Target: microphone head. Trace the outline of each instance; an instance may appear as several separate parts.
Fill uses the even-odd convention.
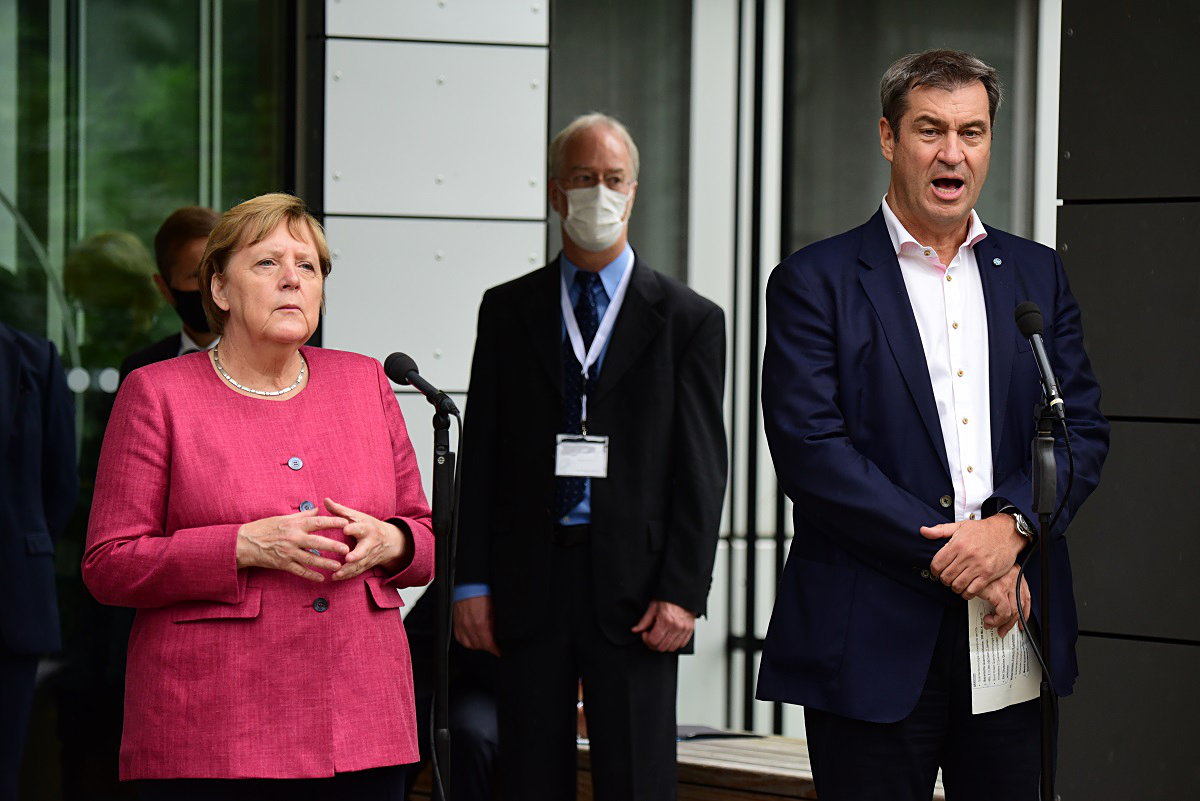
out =
[[[1014,313],[1016,323],[1023,337],[1029,338],[1036,334],[1040,336],[1043,332],[1044,324],[1042,314],[1037,304],[1031,301],[1026,301],[1017,306]]]
[[[407,376],[411,372],[419,372],[416,362],[411,357],[404,353],[396,352],[388,356],[384,363],[385,374],[395,383],[409,386],[410,382]]]

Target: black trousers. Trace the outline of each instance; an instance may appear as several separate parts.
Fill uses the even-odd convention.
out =
[[[29,719],[34,697],[38,657],[10,653],[7,647],[0,643],[0,707],[3,711],[0,721],[0,801],[16,801],[22,756]]]
[[[192,779],[144,780],[137,782],[140,797],[145,801],[350,801],[401,801],[403,790],[403,766],[392,766],[338,774],[332,777],[313,779]]]
[[[971,715],[970,678],[966,615],[963,604],[952,604],[944,616],[925,686],[913,713],[899,722],[882,724],[859,721],[815,709],[805,708],[806,733],[816,788],[820,801],[929,801],[940,766],[947,801],[1039,801],[1041,711],[1037,699],[980,715]]]
[[[638,641],[629,645],[615,645],[601,632],[596,621],[597,596],[593,586],[588,543],[555,546],[551,603],[546,629],[534,639],[500,643],[500,766],[504,799],[537,799],[541,801],[573,801],[576,797],[576,737],[578,681],[582,680],[589,739],[594,798],[598,801],[674,801],[676,795],[675,705],[678,655],[653,652]]]

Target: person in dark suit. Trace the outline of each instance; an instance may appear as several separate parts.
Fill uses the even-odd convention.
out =
[[[637,188],[638,154],[629,133],[615,119],[594,113],[574,120],[550,143],[549,201],[562,220],[563,251],[550,265],[488,291],[481,304],[469,392],[454,614],[456,636],[465,646],[500,654],[500,768],[505,798],[574,799],[577,686],[582,678],[589,736],[596,799],[671,799],[675,797],[675,710],[677,654],[689,646],[696,616],[705,612],[727,473],[727,456],[722,414],[725,342],[723,312],[715,304],[644,264],[628,246],[626,226]]]
[[[154,251],[157,273],[153,278],[155,285],[165,301],[174,309],[181,321],[182,330],[126,357],[119,368],[121,382],[133,369],[190,352],[209,349],[219,336],[211,330],[202,306],[199,285],[200,264],[209,235],[219,220],[219,214],[210,208],[194,206],[178,208],[163,222],[155,236]]]
[[[39,655],[61,650],[61,639],[54,573],[55,539],[63,532],[74,508],[78,491],[73,400],[54,344],[0,323],[0,427],[4,451],[0,463],[0,554],[5,568],[0,590],[0,666],[0,788],[0,800],[16,801],[22,750],[32,704]]]
[[[1077,627],[1064,530],[1099,480],[1110,428],[1099,410],[1100,391],[1085,354],[1080,312],[1055,251],[982,224],[973,208],[986,178],[1000,86],[995,70],[967,53],[942,50],[906,56],[892,65],[882,79],[882,154],[891,164],[891,182],[880,210],[863,226],[800,250],[775,268],[767,289],[768,335],[763,372],[764,421],[776,471],[794,506],[795,534],[766,638],[757,697],[803,705],[814,778],[822,801],[884,798],[928,801],[940,766],[948,799],[1020,801],[1039,797],[1039,715],[1037,698],[974,715],[968,640],[970,599],[992,605],[971,637],[1008,633],[1016,621],[1017,564],[1034,539],[1030,469],[1035,405],[1042,397],[1038,369],[1013,320],[1016,305],[1033,300],[1046,316],[1045,343],[1062,388],[1075,465],[1074,482],[1067,481],[1067,455],[1059,436],[1057,486],[1064,508],[1049,538],[1054,570],[1051,675],[1057,693],[1068,694],[1077,672],[1074,651]],[[1036,625],[1040,584],[1034,568],[1021,588],[1022,605]]]
[[[499,747],[498,714],[498,659],[493,653],[465,648],[456,641],[451,641],[449,653],[449,695],[448,720],[451,742],[450,783],[455,801],[493,801],[496,797],[496,769]],[[435,602],[437,583],[430,585],[404,617],[404,625],[408,638],[412,666],[420,761],[406,766],[404,799],[408,798],[433,749],[432,711],[437,677]]]

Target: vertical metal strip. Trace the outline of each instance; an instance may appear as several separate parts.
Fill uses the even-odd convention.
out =
[[[83,240],[87,231],[87,137],[88,117],[87,94],[88,58],[88,2],[81,0],[77,5],[76,49],[74,62],[75,114],[75,206],[74,214],[75,224],[74,237],[76,241]]]
[[[751,124],[752,139],[749,280],[748,306],[749,316],[747,358],[748,385],[746,407],[747,431],[747,475],[745,516],[746,566],[744,623],[745,647],[743,654],[743,728],[748,731],[754,730],[754,704],[757,620],[756,615],[757,582],[758,476],[759,450],[758,446],[760,373],[758,354],[761,349],[761,324],[760,305],[762,242],[762,187],[764,78],[765,0],[755,0],[753,114]]]
[[[1034,126],[1036,102],[1037,0],[1017,0],[1016,7],[1014,61],[1011,97],[1015,100],[1011,108],[1011,134],[1013,145],[1011,210],[1010,230],[1018,235],[1027,237],[1033,234],[1034,212],[1033,192],[1034,184]]]
[[[212,0],[200,0],[198,8],[198,48],[199,52],[198,75],[198,187],[196,203],[200,205],[208,205],[211,194],[210,190],[211,162],[210,156],[211,102],[211,34]]]
[[[729,496],[730,526],[726,559],[727,564],[726,619],[728,628],[726,640],[726,674],[725,727],[733,727],[734,670],[735,647],[732,632],[734,617],[736,542],[737,472],[739,398],[737,385],[741,362],[740,329],[738,318],[740,314],[741,246],[741,214],[742,148],[743,140],[741,123],[744,109],[743,80],[745,0],[739,0],[737,12],[737,41],[735,67],[735,102],[734,179],[731,264],[733,265],[732,278],[730,337],[731,342],[729,379],[731,383]]]
[[[62,306],[62,299],[53,287],[62,285],[64,259],[67,244],[66,235],[67,202],[66,169],[67,122],[68,28],[67,0],[51,0],[49,19],[48,108],[47,130],[48,160],[47,191],[47,237],[48,267],[51,273],[47,277],[47,306],[46,331],[47,337],[61,344],[63,340],[64,318],[70,312]]]
[[[781,223],[779,261],[783,261],[795,249],[796,229],[795,213],[797,207],[793,180],[796,167],[794,144],[785,138],[780,149],[780,171],[781,179],[779,197]],[[798,39],[799,16],[794,3],[784,2],[783,7],[782,78],[781,90],[783,117],[780,121],[784,134],[792,129],[786,116],[791,108],[798,63],[795,44]],[[784,493],[776,478],[774,513],[775,569],[773,579],[773,591],[776,596],[785,561],[787,544],[786,527],[786,505]],[[783,734],[783,704],[775,700],[772,705],[772,732],[778,735]]]
[[[211,0],[212,7],[210,66],[211,71],[209,81],[211,100],[211,114],[210,195],[207,205],[211,208],[221,210],[225,208],[222,196],[222,182],[223,116],[222,112],[223,96],[222,76],[223,72],[223,0]]]

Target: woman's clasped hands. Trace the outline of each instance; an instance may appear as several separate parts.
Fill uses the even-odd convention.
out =
[[[332,580],[343,580],[355,577],[377,565],[391,571],[398,571],[412,554],[408,536],[396,525],[325,498],[325,507],[336,516],[321,515],[316,508],[287,515],[269,517],[243,524],[238,530],[236,556],[238,568],[259,567],[286,571],[312,581],[324,581],[324,576],[316,570],[330,571]],[[353,548],[343,542],[323,536],[318,532],[337,530],[356,541]]]

